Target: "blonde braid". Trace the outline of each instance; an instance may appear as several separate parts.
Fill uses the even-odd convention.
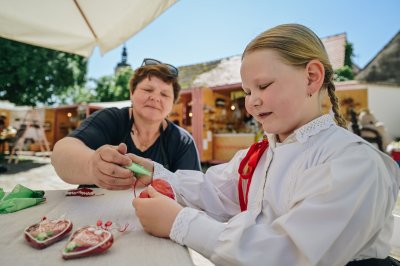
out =
[[[347,123],[343,116],[340,114],[339,109],[338,99],[335,92],[335,86],[334,84],[330,79],[327,84],[327,92],[332,106],[332,110],[334,114],[334,118],[335,118],[337,124],[342,127],[347,129]]]

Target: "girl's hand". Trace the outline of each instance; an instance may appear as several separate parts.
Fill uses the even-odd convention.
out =
[[[169,237],[170,232],[174,221],[179,212],[183,207],[181,206],[175,201],[168,197],[163,195],[155,190],[153,187],[149,186],[147,189],[150,198],[135,198],[132,203],[134,208],[136,209],[136,214],[140,221],[145,231],[150,234],[159,237]]]
[[[129,189],[136,180],[132,172],[122,166],[131,165],[131,160],[126,156],[127,148],[125,144],[122,143],[117,146],[108,145],[104,145],[97,149],[91,157],[89,161],[89,172],[92,179],[93,184],[105,189],[114,190],[118,190]]]

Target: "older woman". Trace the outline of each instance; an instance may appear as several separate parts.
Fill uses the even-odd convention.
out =
[[[180,87],[177,81],[178,71],[174,66],[162,63],[153,59],[145,59],[141,67],[135,71],[130,82],[130,97],[132,104],[132,108],[109,108],[103,109],[93,114],[82,123],[79,128],[72,132],[69,136],[58,141],[54,147],[52,155],[52,163],[57,173],[65,182],[73,184],[94,184],[103,188],[116,190],[130,188],[135,178],[131,171],[123,167],[129,165],[132,161],[124,154],[133,153],[160,163],[171,171],[182,169],[199,170],[200,166],[198,153],[194,141],[188,132],[166,119],[179,95]]]

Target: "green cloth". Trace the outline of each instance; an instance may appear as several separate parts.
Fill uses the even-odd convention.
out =
[[[14,198],[12,199],[4,200],[0,201],[0,214],[15,212],[29,207],[34,206],[46,200],[45,198]]]
[[[12,191],[3,198],[3,200],[5,200],[15,198],[42,198],[44,195],[44,191],[40,190],[32,190],[22,185],[18,184],[17,184]]]
[[[4,192],[2,188],[0,188],[0,214],[15,212],[29,207],[37,205],[46,200],[43,196],[44,196],[45,192],[41,190],[32,190],[19,184],[14,187],[14,189],[3,198]]]

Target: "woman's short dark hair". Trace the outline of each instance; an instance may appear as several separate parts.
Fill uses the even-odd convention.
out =
[[[131,79],[130,78],[129,87],[132,94],[140,82],[146,78],[149,78],[153,76],[158,78],[168,84],[172,84],[173,88],[174,100],[174,104],[178,100],[181,87],[178,82],[178,77],[171,74],[171,73],[165,65],[160,64],[156,65],[147,65],[137,68],[134,73]]]

